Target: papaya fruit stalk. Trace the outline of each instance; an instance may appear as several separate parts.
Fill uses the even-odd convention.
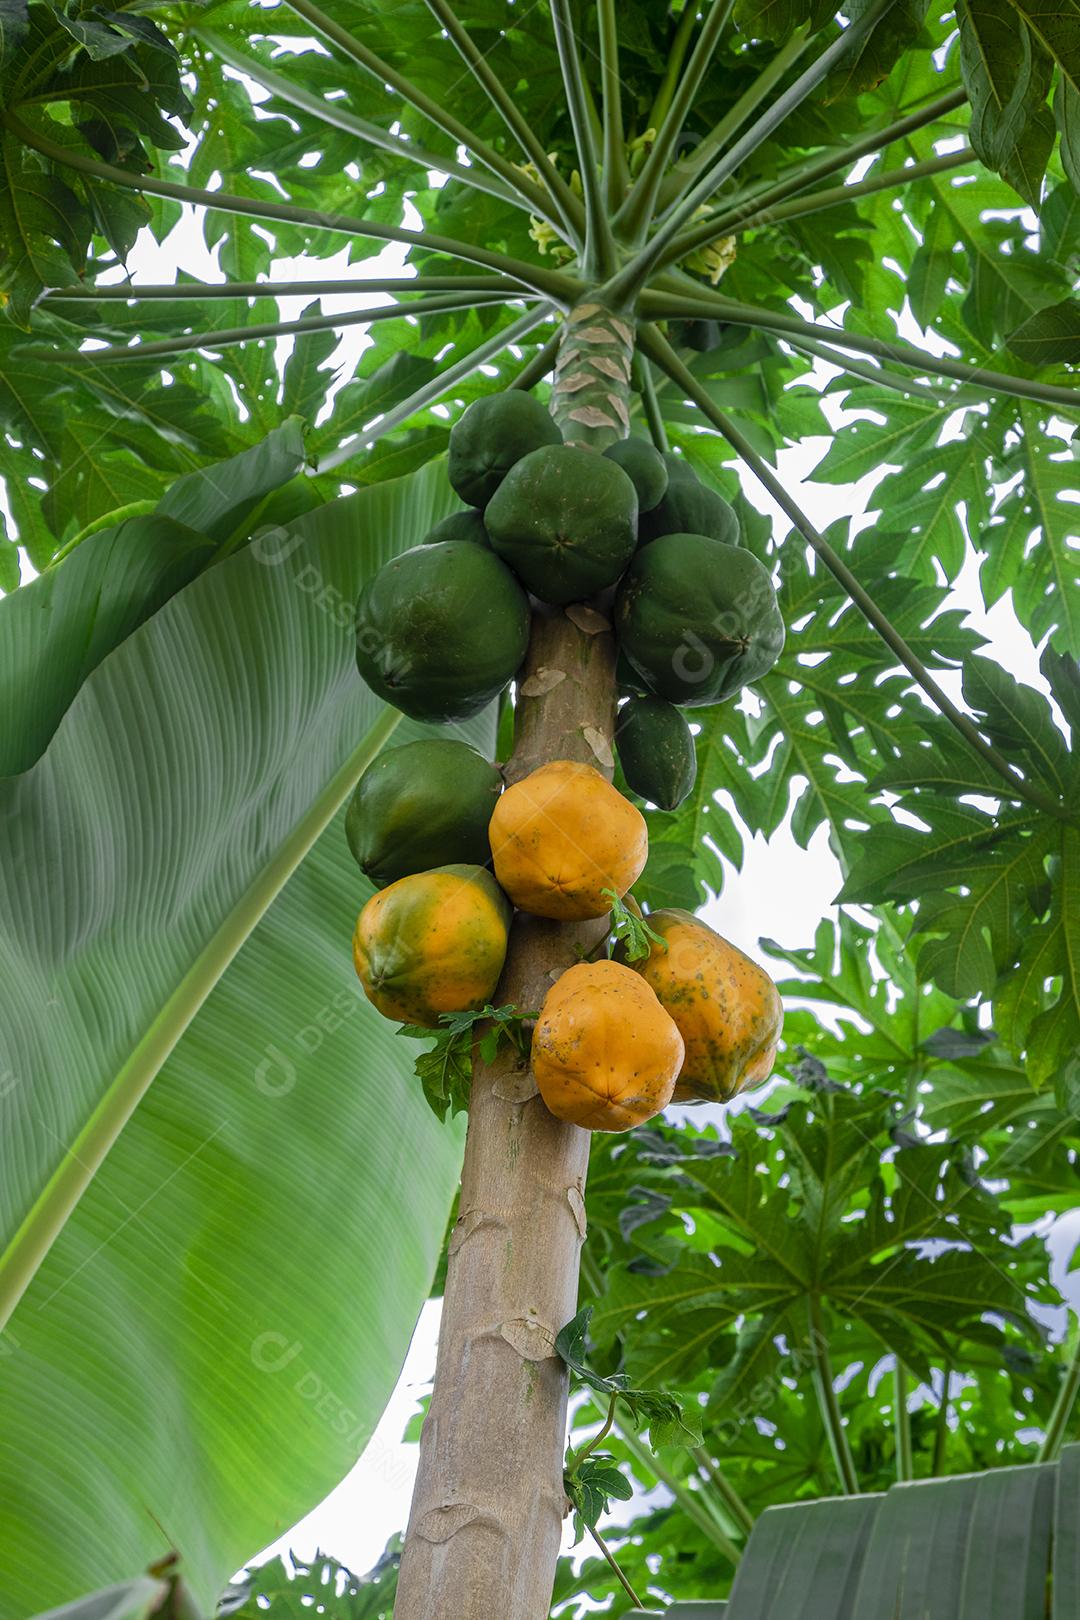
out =
[[[539,1097],[534,1077],[505,1045],[488,1064],[476,1052],[459,1214],[451,1237],[434,1388],[420,1443],[419,1466],[400,1570],[394,1620],[547,1620],[565,1509],[563,1470],[568,1387],[566,1366],[555,1352],[555,1335],[576,1313],[580,1252],[585,1233],[584,1192],[590,1140],[588,1131],[552,1117]],[[581,761],[611,775],[616,690],[614,640],[604,606],[535,607],[516,709],[514,750],[505,772],[511,784],[553,760]],[[561,338],[551,410],[566,439],[599,452],[627,433],[633,329],[618,315],[592,299],[570,311]],[[562,923],[517,913],[496,1002],[539,1007],[554,979],[594,947],[607,928],[607,919]],[[556,684],[536,676],[554,670],[564,677]]]

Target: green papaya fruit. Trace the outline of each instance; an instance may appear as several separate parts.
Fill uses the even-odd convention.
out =
[[[624,703],[615,717],[615,742],[628,788],[662,810],[677,810],[698,777],[698,754],[690,727],[674,705],[661,698],[635,697]]]
[[[621,649],[653,694],[678,705],[693,707],[723,701],[772,668],[784,645],[784,625],[768,570],[752,553],[702,535],[678,534],[661,537],[637,552],[621,583],[615,605],[615,627]]]
[[[381,889],[399,878],[447,864],[489,865],[491,860],[487,828],[503,784],[500,770],[462,740],[432,739],[418,741],[383,752],[363,774],[350,800],[345,823],[346,836],[353,855],[364,874]]]
[[[645,546],[664,534],[687,533],[704,535],[731,545],[739,545],[741,538],[739,523],[734,509],[722,496],[698,482],[696,477],[687,478],[676,476],[670,480],[666,494],[654,509],[643,517],[639,529],[639,544]]]
[[[528,453],[546,445],[559,445],[562,441],[559,429],[549,412],[538,399],[523,390],[511,390],[484,397],[472,403],[451,429],[449,443],[448,474],[451,485],[460,497],[470,505],[481,508],[486,506],[513,465]]]
[[[463,720],[477,713],[508,684],[522,661],[527,647],[530,621],[528,600],[508,568],[493,552],[477,545],[444,542],[417,546],[386,563],[361,590],[356,607],[356,661],[361,675],[380,697],[414,719],[438,721]]]
[[[619,709],[616,719],[615,738],[619,761],[627,784],[635,794],[665,810],[674,810],[688,796],[696,781],[697,761],[693,733],[679,709],[663,699],[654,696],[633,697]]]
[[[419,544],[428,545],[449,542],[465,542],[490,547],[490,542],[480,511],[473,507],[451,514],[439,522],[423,539]]]
[[[673,451],[662,452],[662,457],[668,470],[669,478],[669,483],[679,480],[687,481],[696,485],[700,483],[697,474],[685,456]]]
[[[629,662],[624,653],[619,648],[616,659],[615,676],[616,685],[619,695],[625,697],[646,695],[647,690],[641,676]]]
[[[545,602],[564,604],[579,601],[614,583],[633,554],[637,541],[637,494],[632,480],[617,464],[587,449],[562,444],[540,447],[514,464],[485,511],[485,521],[494,551],[510,566],[529,590]]]
[[[631,479],[637,492],[639,513],[650,512],[660,501],[668,489],[669,473],[663,457],[649,441],[637,437],[631,437],[617,441],[602,453],[621,467]]]

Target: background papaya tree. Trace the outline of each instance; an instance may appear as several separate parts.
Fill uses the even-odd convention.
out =
[[[680,1577],[679,1536],[714,1549],[720,1588],[762,1502],[1057,1450],[1078,1375],[1031,1327],[1048,1293],[1045,1252],[1013,1229],[1072,1200],[1078,1034],[1077,594],[1072,433],[1080,70],[1076,8],[806,7],[504,4],[125,8],[9,2],[3,7],[4,475],[13,522],[2,560],[6,720],[3,946],[12,1002],[4,1080],[5,1544],[20,1549],[5,1599],[13,1616],[134,1572],[172,1547],[204,1608],[236,1565],[340,1477],[378,1412],[436,1256],[460,1146],[427,1115],[399,1048],[358,1006],[340,946],[358,899],[334,817],[392,724],[350,675],[349,606],[362,577],[451,504],[439,462],[451,419],[481,390],[549,386],[554,414],[597,447],[633,428],[675,448],[738,505],[748,544],[776,568],[790,640],[750,703],[698,712],[699,787],[677,816],[651,816],[647,902],[702,902],[748,834],[828,830],[850,904],[876,908],[872,941],[849,922],[793,961],[807,996],[846,1010],[855,1026],[791,1018],[786,1093],[721,1137],[682,1127],[595,1149],[582,1299],[595,1298],[590,1364],[705,1397],[703,1448],[653,1460],[621,1425],[611,1455],[674,1492],[679,1509],[623,1552],[640,1592],[653,1534],[666,1539],[660,1595],[712,1580],[706,1565]],[[429,1433],[403,1568],[398,1615],[443,1612],[544,1613],[560,1538],[565,1372],[550,1339],[575,1312],[583,1215],[573,1197],[537,1225],[531,1177],[581,1192],[587,1145],[477,1064],[465,1185],[485,1191],[508,1119],[525,1134],[507,1205],[521,1232],[503,1299],[485,1294],[484,1241],[452,1244],[436,1407],[455,1412],[461,1492],[449,1496]],[[553,753],[608,760],[614,689],[605,627],[581,615],[538,627],[521,695],[515,768]],[[1006,596],[1041,655],[1046,697],[983,654],[952,593],[971,554],[987,604]],[[781,452],[825,433],[831,441],[814,479],[846,486],[873,473],[872,523],[810,524]],[[215,280],[127,281],[138,232],[163,240],[182,217],[213,260]],[[510,1323],[484,1380],[458,1377],[458,1360],[479,1315]],[[374,340],[343,387],[334,367],[338,333],[369,322]],[[569,958],[567,937],[511,964],[526,988]],[[571,700],[527,686],[540,666],[582,670]],[[973,1388],[1003,1420],[994,1442],[960,1415]],[[357,281],[347,266],[392,244],[400,273]],[[865,1372],[886,1357],[894,1387],[887,1427]],[[341,1285],[367,1252],[381,1256],[363,1302]],[[78,1478],[63,1491],[74,1409],[81,1414]],[[87,1538],[83,1504],[105,1499],[109,1527]],[[434,1157],[422,1204],[408,1165]],[[314,301],[345,294],[355,309],[312,313]],[[337,1415],[298,1393],[306,1373]],[[42,576],[16,590],[22,553]],[[401,1286],[379,1292],[390,1252]],[[301,279],[267,281],[285,257]]]

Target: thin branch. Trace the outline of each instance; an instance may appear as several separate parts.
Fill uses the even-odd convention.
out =
[[[734,0],[713,0],[689,61],[681,77],[643,168],[616,221],[616,227],[634,241],[640,240],[653,217],[661,183],[695,97],[715,54],[722,33],[730,17]]]
[[[639,1611],[644,1607],[642,1601],[638,1596],[598,1530],[593,1526],[587,1526],[590,1535],[613,1570],[624,1590]]]
[[[558,173],[532,127],[457,17],[447,0],[426,0],[428,6],[514,136],[535,167],[560,217],[568,239],[580,248],[584,225],[584,212],[581,202]]]
[[[897,0],[877,0],[877,4],[848,26],[844,31],[755,122],[746,132],[676,203],[645,246],[613,279],[608,288],[611,299],[632,299],[645,285],[655,269],[671,260],[671,246],[684,226],[692,219],[698,208],[709,201],[719,187],[812,92],[856,41],[864,37]]]
[[[896,1478],[900,1484],[914,1479],[914,1471],[910,1414],[908,1408],[908,1383],[907,1368],[897,1355],[894,1376],[894,1422],[896,1449]]]
[[[600,49],[603,102],[602,125],[603,131],[602,160],[605,200],[609,215],[614,215],[622,203],[631,181],[626,157],[619,63],[619,47],[615,0],[597,0],[597,14]]]
[[[343,329],[376,321],[415,315],[444,313],[505,303],[505,294],[467,295],[422,298],[411,304],[400,303],[344,313],[302,317],[295,319],[191,333],[130,345],[113,345],[92,349],[59,350],[43,344],[29,344],[19,349],[21,356],[28,361],[101,364],[122,361],[144,361],[151,358],[204,349],[212,350],[250,342],[321,331]]]
[[[423,248],[495,270],[562,304],[571,303],[580,291],[580,284],[565,274],[526,263],[455,239],[342,215],[331,214],[290,204],[283,204],[181,185],[153,176],[137,174],[68,149],[38,134],[9,113],[3,120],[29,147],[65,166],[138,192],[170,198],[181,202],[253,218],[263,218]]]
[[[290,7],[381,83],[393,89],[426,118],[456,142],[466,147],[481,162],[527,199],[533,212],[561,231],[561,220],[553,210],[547,193],[529,181],[506,159],[453,115],[309,0],[286,0]]]
[[[641,312],[650,319],[710,319],[798,337],[810,337],[839,348],[910,366],[917,371],[946,377],[987,390],[1077,410],[1077,391],[989,370],[929,353],[913,345],[878,339],[725,299],[702,288],[701,294],[695,297],[664,293],[644,293],[641,299]]]
[[[654,328],[641,327],[639,337],[641,345],[729,443],[773,499],[781,507],[818,556],[940,712],[1009,787],[1011,797],[1026,801],[1059,819],[1065,814],[1062,805],[1022,778],[1002,753],[984,739],[972,719],[954,704],[844,562],[812,524],[789,494],[786,486],[716,405],[708,393]]]
[[[354,115],[338,102],[331,102],[293,82],[258,59],[235,48],[228,39],[209,28],[197,27],[191,31],[198,41],[208,47],[226,64],[249,77],[283,101],[309,113],[328,125],[353,135],[359,140],[427,170],[438,171],[465,185],[494,196],[514,207],[531,213],[532,204],[520,191],[483,167],[463,165],[455,158],[439,154]]]
[[[642,405],[651,436],[656,449],[665,454],[670,447],[650,365],[644,357],[639,355],[638,359],[642,380],[641,397]]]
[[[373,427],[364,430],[320,459],[316,472],[321,475],[345,463],[406,421],[417,412],[435,403],[478,367],[492,360],[507,347],[519,341],[552,316],[549,308],[541,306],[522,316],[520,320],[498,332],[448,366],[443,367],[434,378],[386,414]]]
[[[561,327],[553,335],[527,364],[509,386],[510,389],[528,391],[550,374],[555,364],[561,341]]]
[[[584,196],[586,222],[584,260],[587,274],[607,275],[615,261],[615,248],[600,182],[593,126],[568,0],[550,0],[550,13],[575,143]]]
[[[900,187],[920,179],[978,161],[970,146],[954,152],[892,170],[856,183],[802,193],[787,202],[768,206],[749,213],[729,229],[742,232],[810,214],[882,191]],[[705,245],[730,228],[713,218],[705,218],[679,237],[679,257],[699,246]]]
[[[1078,1337],[1075,1350],[1058,1392],[1045,1437],[1040,1447],[1037,1459],[1039,1463],[1055,1461],[1059,1456],[1080,1388],[1080,1337]]]
[[[658,200],[660,211],[665,210],[681,197],[746,120],[768,97],[777,83],[804,52],[809,42],[810,30],[808,24],[796,30],[729,111],[699,143],[690,156],[677,162],[663,179]]]
[[[722,1469],[713,1461],[705,1447],[693,1447],[692,1454],[727,1507],[738,1528],[748,1534],[752,1531],[755,1521],[754,1517],[736,1489],[727,1478]]]
[[[197,281],[160,284],[124,282],[103,285],[95,284],[59,288],[45,293],[38,301],[38,306],[103,300],[130,301],[232,299],[237,300],[299,296],[316,297],[378,292],[400,294],[419,292],[503,293],[508,299],[521,296],[521,287],[512,280],[493,276],[419,275],[414,277],[360,278],[321,280],[202,283]]]
[[[843,1495],[858,1495],[859,1485],[836,1391],[819,1298],[815,1292],[808,1295],[808,1315],[814,1384],[822,1419]]]
[[[773,186],[752,196],[741,208],[729,207],[728,211],[715,213],[712,222],[717,235],[740,228],[748,210],[758,213],[774,206],[786,198],[843,169],[850,168],[858,159],[878,151],[954,111],[968,99],[966,89],[958,88],[915,110],[889,125],[871,132],[840,150],[806,164]]]

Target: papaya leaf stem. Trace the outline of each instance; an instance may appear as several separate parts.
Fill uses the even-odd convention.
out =
[[[697,145],[690,156],[677,162],[664,177],[659,191],[658,206],[661,212],[678,201],[729,139],[768,96],[776,84],[805,51],[810,39],[809,26],[803,26],[793,31],[791,36],[729,111]]]
[[[596,0],[601,63],[602,93],[602,164],[606,207],[609,215],[615,215],[621,204],[631,182],[626,156],[619,64],[619,47],[615,0]]]
[[[642,170],[616,220],[616,230],[624,233],[633,242],[640,241],[654,214],[661,183],[695,97],[714,57],[722,33],[730,18],[735,0],[713,0],[687,65],[681,76]]]
[[[609,274],[615,262],[615,244],[601,186],[593,126],[571,13],[567,0],[550,0],[551,19],[581,177],[585,209],[585,234],[584,263],[587,276]]]
[[[944,1471],[949,1430],[950,1388],[953,1369],[951,1363],[946,1363],[942,1369],[943,1373],[942,1393],[935,1423],[934,1444],[930,1471],[932,1477],[940,1476]]]
[[[182,185],[154,176],[138,174],[73,151],[40,135],[11,114],[5,114],[3,122],[28,146],[61,165],[131,190],[238,215],[311,226],[350,235],[423,248],[497,271],[560,303],[571,303],[581,289],[575,279],[559,272],[520,261],[479,246],[434,234],[306,208]]]
[[[790,339],[790,346],[797,351],[821,358],[830,364],[882,387],[890,388],[902,394],[923,398],[944,404],[947,397],[946,390],[923,384],[883,367],[861,362],[830,348],[825,344],[806,338]]]
[[[967,90],[958,88],[882,128],[875,130],[841,150],[804,164],[773,186],[747,198],[740,206],[716,211],[698,227],[681,235],[677,243],[681,252],[690,250],[684,244],[707,225],[711,233],[704,241],[743,227],[747,213],[760,214],[829,175],[850,167],[860,158],[883,149],[894,142],[947,115],[967,101]]]
[[[899,1484],[915,1479],[910,1414],[908,1408],[909,1383],[907,1369],[898,1355],[894,1372],[894,1389],[893,1396],[896,1455],[896,1477]]]
[[[845,563],[803,513],[775,473],[715,404],[713,399],[654,328],[641,327],[639,337],[643,348],[731,445],[809,544],[945,719],[950,722],[975,752],[1007,783],[1012,797],[1026,801],[1060,820],[1068,815],[1063,805],[1020,776],[1002,753],[984,738],[970,717],[954,704]]]
[[[664,73],[646,120],[646,130],[659,128],[669,108],[690,44],[697,21],[697,5],[685,4],[681,13],[673,35]]]
[[[810,1292],[807,1301],[811,1351],[813,1362],[813,1380],[818,1404],[843,1495],[858,1495],[859,1487],[848,1439],[835,1389],[834,1378],[819,1297],[815,1292]]]
[[[883,340],[726,299],[703,288],[698,296],[646,292],[641,299],[642,313],[650,319],[711,319],[796,337],[809,337],[839,348],[906,365],[924,373],[954,379],[992,393],[1000,393],[1076,410],[1079,401],[1075,389],[1039,382],[934,355],[911,344]]]
[[[338,329],[406,316],[442,313],[501,304],[505,301],[501,294],[424,297],[411,304],[405,303],[329,315],[307,316],[287,321],[260,323],[206,332],[191,333],[133,345],[114,345],[93,349],[58,350],[44,344],[21,346],[22,357],[27,360],[95,364],[140,360],[201,349],[213,349],[283,336]]]
[[[637,1609],[643,1609],[642,1601],[638,1596],[596,1526],[588,1525],[588,1532],[612,1569],[623,1588]]]
[[[886,172],[859,182],[800,194],[787,202],[765,207],[749,215],[731,229],[741,232],[803,216],[885,190],[897,188],[923,178],[976,162],[976,155],[969,146],[954,152]],[[715,221],[706,220],[685,234],[686,243],[696,246],[705,245],[726,228],[722,223],[719,232]]]
[[[407,102],[456,143],[465,146],[482,163],[527,201],[531,211],[544,219],[561,234],[563,227],[547,193],[529,180],[508,160],[448,111],[309,0],[286,0],[290,7],[383,85],[390,86]]]
[[[122,1130],[174,1048],[247,939],[402,719],[400,712],[387,708],[381,713],[357,747],[317,795],[287,838],[277,847],[192,962],[188,970],[119,1066],[115,1076],[38,1196],[0,1260],[0,1327],[1,1331]]]
[[[618,1392],[613,1392],[610,1398],[608,1410],[605,1420],[595,1436],[582,1447],[576,1454],[568,1471],[571,1475],[577,1472],[581,1464],[607,1437],[614,1425],[616,1407],[618,1399]]]
[[[428,6],[521,147],[526,157],[533,163],[561,221],[565,238],[580,250],[584,219],[584,211],[581,203],[558,173],[538,137],[497,75],[489,66],[485,55],[474,43],[447,0],[425,0]]]
[[[738,1567],[742,1554],[740,1548],[727,1534],[714,1515],[705,1504],[705,1492],[695,1492],[681,1479],[631,1431],[621,1429],[617,1423],[616,1428],[620,1442],[642,1469],[651,1474],[670,1491],[677,1501],[680,1511],[693,1521],[706,1537],[734,1567]]]
[[[127,282],[104,285],[83,285],[60,288],[47,292],[38,300],[38,307],[103,300],[128,301],[234,299],[331,296],[378,292],[400,294],[431,292],[504,293],[507,298],[520,296],[520,286],[511,279],[495,276],[418,275],[380,278],[353,278],[321,280],[232,282],[210,283],[191,281],[162,284]]]
[[[529,311],[518,321],[496,333],[449,365],[443,366],[433,378],[379,419],[377,423],[321,457],[317,470],[320,474],[332,470],[398,427],[416,412],[436,402],[478,367],[492,360],[505,349],[525,337],[536,327],[550,318],[551,310],[544,305]]]
[[[722,1469],[712,1459],[707,1449],[703,1446],[693,1448],[692,1455],[727,1508],[738,1529],[748,1535],[753,1529],[755,1518],[739,1493],[727,1478]]]
[[[1055,1461],[1059,1456],[1073,1410],[1080,1390],[1080,1335],[1078,1335],[1072,1358],[1059,1389],[1047,1428],[1045,1437],[1040,1447],[1037,1459],[1039,1463]]]
[[[554,366],[561,342],[561,331],[557,330],[532,359],[524,367],[509,387],[516,390],[530,390],[550,373]]]
[[[437,153],[413,141],[358,117],[339,102],[329,102],[266,65],[258,58],[236,48],[227,37],[210,28],[200,26],[192,30],[193,37],[219,57],[221,61],[248,76],[280,100],[310,114],[330,126],[352,135],[365,144],[387,152],[419,167],[444,173],[460,183],[493,196],[518,209],[533,213],[533,205],[517,186],[513,187],[481,165],[466,166],[453,157]]]
[[[643,357],[639,357],[641,372],[641,401],[646,420],[655,448],[662,453],[666,453],[670,447],[651,367]]]
[[[672,244],[702,205],[707,204],[720,186],[817,87],[851,46],[866,35],[898,0],[880,0],[854,22],[783,92],[732,147],[707,169],[695,184],[676,202],[642,250],[621,269],[608,285],[609,298],[630,302],[640,293],[655,270],[670,261]]]

